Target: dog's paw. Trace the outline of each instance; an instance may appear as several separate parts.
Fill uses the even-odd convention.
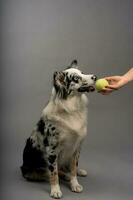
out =
[[[59,199],[62,197],[62,193],[59,186],[54,186],[51,190],[51,194],[50,195],[52,198]]]
[[[79,184],[74,185],[76,184],[72,185],[71,186],[72,193],[73,192],[79,193],[83,191],[83,186]]]
[[[82,176],[83,177],[87,176],[87,171],[83,169],[78,169],[78,174],[77,172],[78,176]]]

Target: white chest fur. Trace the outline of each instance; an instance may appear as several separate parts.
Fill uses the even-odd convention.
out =
[[[82,95],[78,95],[70,98],[66,100],[61,100],[57,99],[51,100],[44,110],[43,111],[42,115],[48,119],[54,122],[58,123],[59,127],[60,127],[64,126],[64,130],[66,128],[72,131],[74,131],[78,133],[80,135],[84,130],[86,126],[87,120],[87,106],[88,102],[87,98],[83,93]]]
[[[42,115],[55,124],[59,131],[60,132],[59,137],[60,149],[62,152],[62,157],[64,157],[65,158],[61,160],[67,160],[71,155],[80,145],[80,144],[83,140],[87,132],[87,102],[88,104],[87,97],[83,94],[79,96],[75,96],[66,100],[51,100],[47,106],[43,111]]]

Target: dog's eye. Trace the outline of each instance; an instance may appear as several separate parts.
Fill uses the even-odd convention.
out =
[[[77,81],[81,78],[78,76],[73,76],[73,81],[77,83],[79,82]]]

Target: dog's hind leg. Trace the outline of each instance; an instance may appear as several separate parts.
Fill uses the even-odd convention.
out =
[[[77,152],[76,164],[77,168],[77,175],[82,177],[86,177],[87,175],[87,171],[83,169],[79,168],[78,167],[79,160],[80,152],[80,148]]]
[[[59,172],[59,177],[64,180],[66,181],[70,181],[70,173],[65,172],[61,170],[59,170],[58,174]]]
[[[30,169],[26,169],[26,168],[22,166],[21,169],[24,179],[25,178],[29,181],[38,181],[36,182],[40,181],[38,182],[43,181],[48,181],[48,175],[47,171],[46,171],[42,169],[33,169],[35,170],[28,168]]]
[[[78,169],[77,171],[77,175],[82,177],[86,177],[87,175],[87,171],[83,169]]]
[[[23,177],[27,179],[27,180],[36,181],[42,181],[46,179],[47,171],[47,164],[45,158],[44,159],[44,154],[42,150],[37,148],[38,147],[33,146],[34,142],[31,137],[27,139],[25,147],[23,153],[23,165],[21,166],[21,170]]]
[[[58,174],[59,172],[59,177],[64,180],[66,181],[70,181],[70,173],[69,172],[65,172],[61,170],[59,170]],[[87,175],[87,171],[83,169],[77,169],[77,175],[81,177],[86,177]]]

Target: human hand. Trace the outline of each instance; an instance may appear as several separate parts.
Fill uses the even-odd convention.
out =
[[[118,76],[106,77],[104,78],[108,81],[109,85],[104,88],[104,89],[99,92],[104,95],[108,95],[108,94],[112,93],[112,92],[117,90],[123,86],[128,82],[127,78],[123,75],[124,76]]]

